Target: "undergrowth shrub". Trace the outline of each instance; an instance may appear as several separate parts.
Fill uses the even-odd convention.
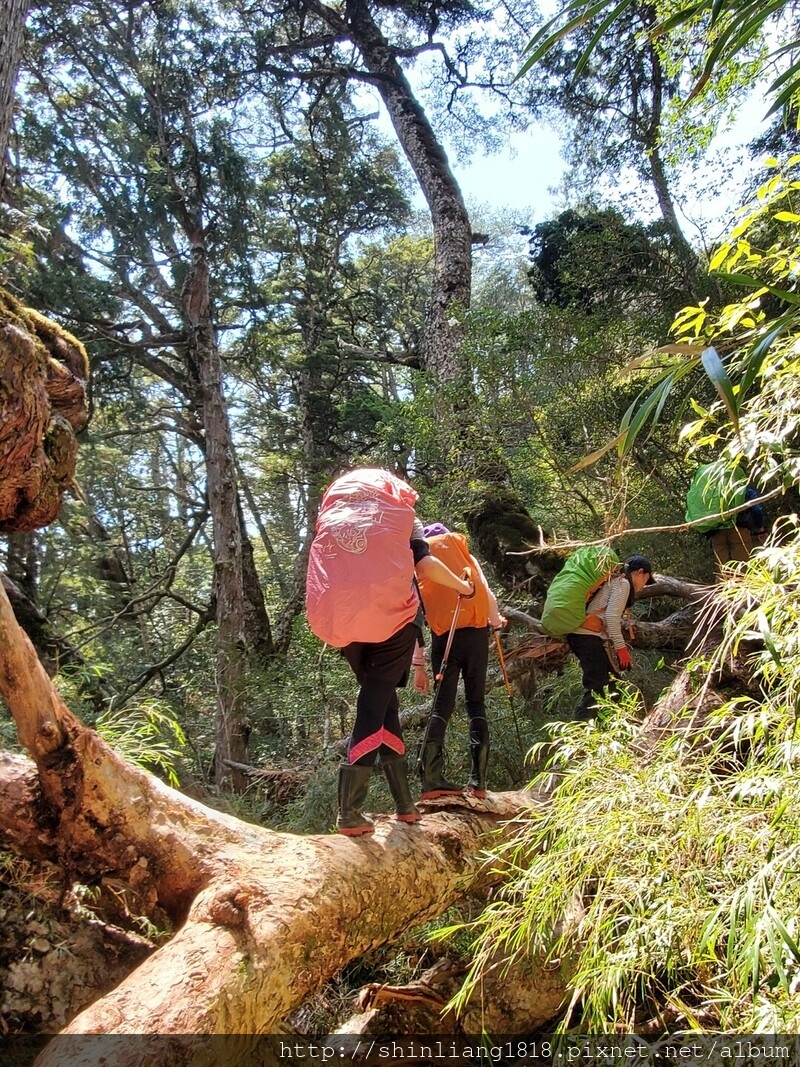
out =
[[[640,710],[633,687],[619,704],[605,702],[596,725],[556,722],[538,751],[545,761],[532,786],[552,789],[546,811],[522,822],[514,839],[492,851],[491,861],[507,873],[507,885],[471,926],[477,941],[471,973],[455,1004],[464,1002],[500,949],[509,956],[508,967],[524,962],[563,968],[572,996],[559,1027],[593,1033],[632,1029],[668,1006],[684,1028],[761,1032],[797,1032],[800,1017],[795,994],[800,986],[800,879],[800,746],[797,721],[800,693],[800,525],[789,518],[747,566],[730,568],[709,609],[725,618],[724,637],[711,656],[687,664],[697,692],[719,675],[722,666],[734,657],[750,671],[748,688],[702,716],[693,705],[677,715],[671,737],[644,755],[638,741]]]

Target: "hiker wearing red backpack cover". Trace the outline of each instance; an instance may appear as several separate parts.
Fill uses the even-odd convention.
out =
[[[475,587],[432,556],[414,508],[418,494],[392,472],[364,467],[337,478],[324,494],[309,559],[306,603],[309,626],[320,639],[341,649],[359,683],[355,722],[349,741],[346,760],[340,765],[338,831],[351,837],[374,832],[374,822],[361,813],[372,772],[378,756],[394,801],[398,821],[417,822],[421,817],[410,795],[404,744],[400,725],[397,687],[405,686],[421,624],[418,598],[413,587],[413,575],[446,585],[466,597],[474,595]]]
[[[581,625],[566,636],[568,644],[580,662],[584,689],[582,700],[573,713],[573,720],[588,721],[596,716],[596,698],[606,690],[614,688],[612,680],[620,677],[620,672],[632,669],[632,659],[622,632],[622,618],[625,611],[633,602],[637,593],[646,585],[654,583],[651,564],[645,556],[637,555],[629,557],[619,570],[607,578],[586,604],[586,617]]]

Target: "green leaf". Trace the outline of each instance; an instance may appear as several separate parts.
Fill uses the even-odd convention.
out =
[[[674,370],[667,373],[639,407],[638,399],[628,408],[622,421],[621,432],[619,440],[618,453],[621,457],[629,454],[640,432],[652,413],[662,409],[665,395],[671,392],[678,371]]]
[[[607,30],[624,10],[630,6],[630,0],[621,0],[603,20],[589,42],[575,67],[573,74],[573,80],[580,76],[588,63],[598,43],[605,35]]]
[[[570,473],[576,472],[591,466],[620,443],[624,435],[622,433],[585,457],[569,468]]]
[[[702,353],[701,362],[707,375],[714,385],[727,410],[732,423],[737,433],[739,432],[739,417],[737,401],[733,391],[733,387],[726,370],[717,352],[713,347],[709,347]]]
[[[792,311],[783,315],[775,324],[771,330],[752,347],[746,357],[744,365],[745,369],[740,388],[740,397],[742,398],[746,395],[759,373],[765,357],[776,338],[796,319],[796,312]]]
[[[524,52],[533,51],[514,79],[516,81],[529,71],[532,66],[561,40],[575,29],[580,27],[616,0],[597,0],[587,6],[582,0],[577,0],[565,7],[542,27],[526,45]],[[554,30],[566,16],[569,20],[559,29]],[[634,0],[627,0],[629,6]]]

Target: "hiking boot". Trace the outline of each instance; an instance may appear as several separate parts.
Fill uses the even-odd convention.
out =
[[[349,836],[356,836],[373,833],[375,828],[373,821],[362,814],[361,809],[365,801],[372,771],[372,767],[343,763],[339,767],[338,793],[339,811],[336,825],[339,833]]]
[[[486,772],[488,760],[489,748],[488,743],[480,744],[470,743],[471,759],[471,771],[466,790],[469,795],[482,799],[486,797]]]
[[[596,699],[596,695],[592,689],[585,689],[580,703],[575,709],[572,716],[573,721],[580,721],[587,722],[596,718],[597,714]]]
[[[443,775],[444,752],[442,743],[427,743],[421,752],[420,767],[421,789],[420,799],[427,800],[449,795],[460,795],[463,791],[460,787],[446,780]]]
[[[383,769],[395,806],[397,820],[406,823],[415,823],[420,821],[422,817],[414,803],[411,794],[408,781],[408,768],[406,756],[403,756],[388,760],[381,760]]]

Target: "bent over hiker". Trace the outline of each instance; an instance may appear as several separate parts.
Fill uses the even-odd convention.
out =
[[[760,504],[754,502],[751,507],[729,512],[759,498],[758,490],[748,483],[746,474],[740,466],[725,470],[718,461],[702,465],[695,473],[687,493],[685,518],[693,528],[710,540],[719,575],[723,574],[721,568],[727,563],[748,561],[754,546],[761,544],[766,533],[763,510]]]
[[[420,580],[420,589],[426,618],[431,630],[431,664],[434,676],[438,680],[430,719],[420,753],[421,800],[462,793],[462,789],[444,778],[444,736],[455,705],[459,677],[463,677],[466,709],[469,721],[471,769],[466,792],[480,798],[485,797],[489,744],[489,734],[485,698],[489,642],[489,628],[500,629],[506,624],[478,563],[469,552],[466,539],[462,534],[451,532],[440,522],[424,528],[431,553],[453,571],[468,571],[473,577],[475,588],[472,598],[465,598],[451,588]]]
[[[341,649],[359,683],[355,720],[346,758],[339,768],[337,830],[352,837],[374,831],[374,823],[362,813],[372,772],[378,755],[391,792],[399,822],[417,822],[421,818],[409,791],[405,747],[400,726],[397,688],[405,685],[419,628],[419,602],[413,587],[414,575],[445,584],[466,596],[475,589],[432,556],[413,508],[418,495],[408,484],[386,470],[358,469],[337,479],[324,494],[309,558],[306,604],[309,626],[321,640]]]
[[[615,688],[612,679],[620,678],[620,672],[629,670],[632,666],[632,660],[622,632],[623,613],[633,602],[637,593],[646,585],[654,583],[651,564],[645,556],[635,555],[628,558],[622,566],[605,580],[586,605],[586,616],[581,625],[566,635],[569,646],[580,662],[584,692],[580,703],[573,713],[573,719],[586,721],[596,716],[596,699],[608,689],[613,693]]]

